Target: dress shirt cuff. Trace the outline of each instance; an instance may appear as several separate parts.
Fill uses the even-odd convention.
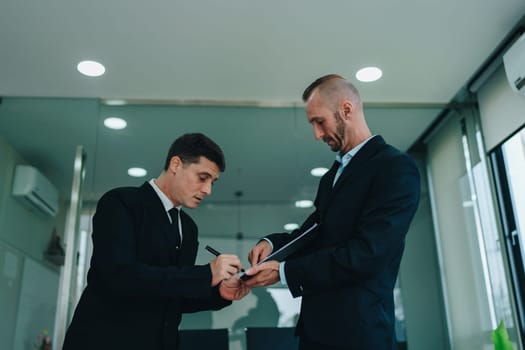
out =
[[[279,267],[279,272],[280,280],[282,285],[287,286],[287,282],[285,272],[285,262],[283,261],[284,262],[280,262]]]
[[[274,248],[273,244],[270,240],[266,238],[263,238],[259,241],[263,241],[263,240],[269,243],[271,248],[271,252],[273,252],[273,248]]]
[[[279,267],[279,272],[280,280],[282,285],[287,286],[286,276],[285,275],[284,268],[285,262],[280,262]],[[273,251],[273,244],[270,240],[266,238],[262,238],[261,241],[263,240],[268,242],[269,243],[271,247],[271,251]]]

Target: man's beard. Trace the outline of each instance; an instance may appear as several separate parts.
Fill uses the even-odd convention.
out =
[[[330,146],[330,147],[332,151],[336,152],[341,151],[342,148],[345,135],[345,131],[346,127],[341,116],[339,112],[334,112],[334,116],[336,123],[336,129],[335,138],[330,137],[323,140]],[[334,142],[332,144],[328,144],[329,140]]]

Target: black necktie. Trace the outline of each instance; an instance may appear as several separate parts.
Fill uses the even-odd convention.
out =
[[[179,229],[179,210],[175,207],[171,209],[168,212],[171,218],[171,225],[173,229],[172,231],[175,236],[176,248],[179,249],[181,245],[181,237]]]

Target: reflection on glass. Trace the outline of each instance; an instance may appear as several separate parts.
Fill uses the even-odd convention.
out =
[[[255,288],[251,290],[250,297],[256,298],[244,315],[236,319],[231,328],[230,333],[230,349],[235,348],[240,345],[240,349],[246,349],[246,343],[245,332],[247,328],[260,327],[295,327],[299,313],[301,298],[293,298],[287,288],[270,287],[268,288]]]
[[[493,291],[490,283],[489,260],[487,254],[487,242],[485,242],[484,231],[486,234],[488,228],[483,226],[481,219],[479,203],[480,198],[490,200],[483,191],[484,187],[481,187],[481,194],[478,190],[479,185],[485,182],[487,175],[482,172],[475,172],[475,169],[484,164],[482,155],[481,160],[478,164],[473,164],[473,157],[471,157],[467,135],[463,134],[462,140],[466,170],[467,174],[460,178],[460,187],[463,204],[465,224],[468,245],[473,251],[471,256],[475,260],[472,265],[475,272],[474,277],[475,284],[472,293],[476,297],[480,315],[484,315],[480,319],[483,330],[488,330],[495,329],[498,323],[493,298]],[[477,254],[474,250],[478,250]]]
[[[235,332],[243,332],[245,328],[252,327],[277,327],[280,314],[276,303],[269,291],[265,288],[255,288],[250,291],[257,298],[254,306],[248,310],[246,315],[236,320],[233,325],[232,330]]]
[[[292,298],[290,291],[286,288],[268,288],[268,292],[269,292],[276,303],[279,311],[278,327],[295,327],[299,316],[301,302],[301,298]]]
[[[406,332],[404,311],[402,299],[401,295],[401,291],[400,284],[398,279],[395,286],[394,291],[395,316],[395,329],[396,337],[398,344],[399,348],[401,349],[406,347]]]
[[[464,147],[467,170],[467,174],[460,179],[460,184],[468,238],[473,249],[477,248],[479,253],[472,256],[479,256],[479,265],[473,264],[481,270],[477,275],[475,289],[472,294],[479,299],[478,305],[482,308],[484,304],[487,310],[479,310],[481,315],[490,315],[490,321],[483,326],[487,330],[495,329],[498,323],[503,320],[508,328],[514,327],[511,303],[504,265],[502,248],[497,225],[493,198],[488,178],[488,172],[481,134],[478,129],[475,134],[476,147],[480,161],[476,164],[472,164],[466,137],[463,138]]]

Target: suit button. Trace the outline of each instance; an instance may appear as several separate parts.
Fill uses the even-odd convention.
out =
[[[304,290],[302,285],[300,285],[299,288],[302,293]]]

